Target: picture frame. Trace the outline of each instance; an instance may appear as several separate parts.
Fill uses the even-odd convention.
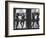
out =
[[[41,3],[41,2],[24,2],[24,1],[5,1],[5,37],[19,37],[19,36],[35,36],[35,35],[45,35],[45,3]],[[40,26],[38,27],[38,26],[35,26],[35,27],[34,26],[31,26],[32,22],[29,20],[32,19],[31,17],[31,14],[33,14],[31,10],[35,10],[35,11],[33,11],[33,12],[39,12],[37,14],[36,13],[34,15],[37,15],[38,17],[37,17],[39,19],[40,18],[40,23],[37,21],[37,23],[39,25],[40,24]],[[18,24],[17,26],[19,25],[20,22],[20,25],[22,25],[23,26],[23,24],[26,25],[26,28],[23,27],[20,27],[20,28],[16,29],[17,27],[15,26],[16,25],[16,23]],[[26,19],[26,22],[21,19],[22,16],[24,16],[24,19]],[[19,19],[19,22],[15,21],[16,19]],[[41,11],[36,11],[37,9]],[[20,18],[17,18],[18,15]],[[33,18],[33,21],[34,21],[35,19]],[[40,16],[39,16],[39,13],[40,13]],[[33,22],[34,24],[35,22]],[[31,23],[30,25],[29,23]],[[42,23],[44,23],[42,24]],[[42,12],[42,13],[41,12]],[[28,15],[29,14],[29,15]],[[42,16],[41,15],[42,15]],[[33,17],[33,16],[32,17]],[[42,19],[42,20],[41,19]],[[16,22],[16,23],[15,23]],[[34,25],[35,25],[35,24]]]

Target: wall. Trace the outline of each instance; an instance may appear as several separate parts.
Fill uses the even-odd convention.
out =
[[[0,0],[0,38],[5,38],[5,0]],[[16,38],[46,38],[46,35],[40,35],[40,36],[24,36],[24,37],[16,37]],[[16,0],[16,1],[28,1],[28,2],[45,2],[46,3],[46,0]],[[45,7],[46,7],[46,4],[45,4]],[[15,1],[15,0],[14,1]],[[46,9],[46,8],[45,9]],[[46,14],[46,13],[45,13]],[[46,16],[46,15],[45,16]],[[45,18],[46,19],[46,18]],[[45,20],[46,21],[46,20]],[[45,25],[46,25],[46,24]],[[46,27],[46,26],[45,26]],[[46,29],[46,28],[45,29]],[[45,31],[46,32],[46,31]],[[12,38],[13,38],[13,37]],[[15,38],[15,37],[14,38]]]

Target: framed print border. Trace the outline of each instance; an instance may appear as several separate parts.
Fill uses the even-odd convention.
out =
[[[45,3],[35,2],[30,2],[18,1],[5,1],[5,37],[13,37],[24,36],[30,36],[41,35],[45,35]],[[43,7],[43,26],[44,24],[43,29],[43,33],[37,34],[32,34],[20,35],[13,35],[9,36],[8,33],[8,29],[9,31],[8,26],[8,2],[14,2],[15,4],[15,2],[19,3],[23,3],[32,4],[40,4],[41,5],[42,3]]]

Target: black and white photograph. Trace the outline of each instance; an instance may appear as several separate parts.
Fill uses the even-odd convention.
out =
[[[5,1],[5,37],[12,37],[25,36],[30,36],[41,35],[45,35],[45,3],[35,2],[24,2],[20,1],[22,2],[18,1]]]
[[[40,21],[39,14],[39,9],[37,8],[30,8],[32,9],[26,8],[27,9],[21,8],[14,8],[14,26],[13,24],[14,28],[14,31],[16,29],[17,30],[30,29],[39,29],[39,25],[40,27],[39,22]]]

